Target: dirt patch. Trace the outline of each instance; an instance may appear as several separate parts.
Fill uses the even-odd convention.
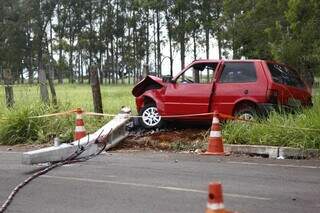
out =
[[[199,152],[204,151],[207,147],[208,130],[204,129],[200,129],[188,128],[189,129],[167,130],[161,130],[143,131],[131,132],[129,136],[117,146],[112,149],[114,151],[132,151],[137,150],[174,151]],[[22,144],[11,146],[0,145],[0,151],[13,151],[21,152],[33,150],[51,146],[54,144],[51,142],[44,144]]]
[[[207,130],[199,129],[184,129],[182,130],[169,131],[165,131],[159,132],[153,131],[143,134],[132,134],[116,147],[112,150],[128,150],[132,149],[137,150],[154,150],[177,151],[193,151],[205,149],[207,145],[207,137],[208,135]]]

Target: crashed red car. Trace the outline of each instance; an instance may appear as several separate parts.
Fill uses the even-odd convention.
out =
[[[136,104],[137,110],[141,116],[140,122],[143,127],[148,128],[156,128],[161,126],[164,119],[177,119],[210,121],[211,116],[192,116],[171,118],[169,116],[198,114],[216,111],[224,114],[240,116],[246,119],[252,119],[256,116],[262,116],[280,107],[290,109],[312,105],[311,93],[304,82],[300,78],[295,70],[285,65],[270,61],[260,60],[197,60],[189,65],[174,77],[163,77],[162,79],[152,76],[147,76],[133,88],[132,93],[136,98]]]

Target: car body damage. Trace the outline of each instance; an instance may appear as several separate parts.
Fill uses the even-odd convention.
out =
[[[145,92],[148,90],[159,89],[163,87],[163,84],[161,79],[157,77],[148,75],[133,88],[132,93],[135,97],[139,97],[140,96]]]
[[[216,111],[227,115],[243,117],[247,119],[253,119],[259,116],[266,116],[269,112],[282,108],[292,108],[292,110],[306,106],[312,106],[312,97],[306,86],[293,69],[285,65],[279,63],[262,60],[197,60],[189,65],[174,77],[163,77],[162,79],[152,76],[148,76],[135,86],[132,93],[136,98],[136,107],[138,112],[141,117],[140,122],[146,128],[156,128],[161,126],[161,120],[193,120],[206,121],[210,122],[212,116],[186,116],[191,115],[207,114]]]

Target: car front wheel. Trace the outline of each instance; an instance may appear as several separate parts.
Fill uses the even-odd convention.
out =
[[[140,119],[140,123],[144,128],[149,129],[160,128],[163,122],[161,117],[158,112],[158,110],[155,104],[147,104],[141,109],[140,113],[139,113],[141,117]]]

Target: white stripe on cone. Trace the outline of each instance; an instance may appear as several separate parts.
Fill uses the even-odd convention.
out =
[[[219,124],[219,119],[217,117],[213,117],[212,122],[212,124]]]
[[[76,126],[75,131],[76,132],[85,132],[86,131],[84,127],[85,126]]]
[[[222,203],[207,203],[207,208],[211,210],[215,210],[224,209],[224,204]]]
[[[76,119],[82,119],[82,114],[78,114],[77,112],[76,117]]]
[[[218,138],[221,137],[221,131],[211,131],[210,133],[210,137]]]

